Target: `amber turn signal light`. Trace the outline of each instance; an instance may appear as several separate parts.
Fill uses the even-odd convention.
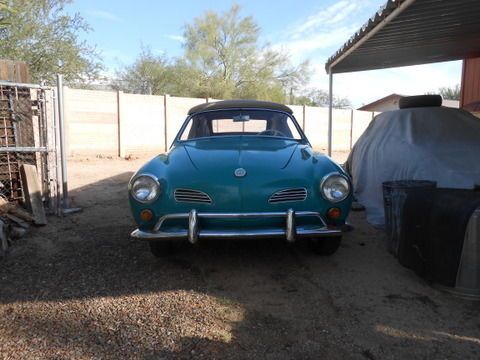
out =
[[[337,219],[341,217],[342,213],[340,208],[330,208],[327,213],[327,217],[330,219]]]
[[[145,209],[140,212],[140,218],[144,221],[149,221],[153,218],[153,214],[151,210],[147,209]]]

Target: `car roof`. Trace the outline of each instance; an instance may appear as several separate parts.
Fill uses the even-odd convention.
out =
[[[190,115],[201,112],[206,111],[214,110],[235,109],[240,109],[245,108],[252,109],[262,109],[282,111],[290,114],[294,113],[290,108],[282,104],[277,103],[273,102],[264,101],[248,100],[225,100],[223,101],[219,101],[201,104],[194,107],[189,110],[188,115]]]

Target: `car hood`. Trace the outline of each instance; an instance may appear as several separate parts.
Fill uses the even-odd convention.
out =
[[[239,136],[208,139],[204,139],[177,144],[169,155],[170,163],[174,166],[168,166],[168,182],[178,188],[189,188],[203,191],[212,196],[215,211],[256,211],[263,208],[264,204],[268,204],[268,198],[275,191],[290,187],[305,187],[306,179],[311,178],[312,166],[303,166],[292,160],[298,152],[298,148],[303,146],[296,141],[285,139],[273,139],[266,137],[255,137]],[[235,170],[239,168],[243,168],[245,172],[244,176],[236,177]]]
[[[240,167],[248,168],[257,167],[261,167],[265,169],[278,170],[286,168],[290,162],[294,153],[298,146],[298,142],[293,140],[273,139],[266,137],[256,137],[241,136],[237,137],[230,137],[210,139],[205,139],[181,144],[193,166],[197,169],[202,171],[215,170],[226,167],[232,171]]]

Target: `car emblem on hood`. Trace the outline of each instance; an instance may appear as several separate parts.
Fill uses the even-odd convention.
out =
[[[243,168],[238,168],[234,171],[234,175],[237,177],[244,177],[247,173],[245,169]]]

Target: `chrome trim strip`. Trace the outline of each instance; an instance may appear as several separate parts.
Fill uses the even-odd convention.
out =
[[[294,201],[305,201],[308,195],[308,190],[304,187],[300,187],[298,188],[291,188],[277,191],[270,196],[268,202],[273,204],[278,203],[282,203]]]
[[[241,231],[237,230],[227,231],[199,230],[198,235],[199,239],[205,238],[216,239],[244,239],[279,238],[286,239],[286,234],[285,230],[279,229],[263,229],[261,230],[245,230]],[[137,229],[131,233],[131,237],[141,240],[183,240],[187,239],[188,235],[186,230],[177,230],[174,232],[158,232],[144,231]],[[301,238],[309,238],[328,237],[341,236],[343,232],[339,229],[321,228],[310,229],[299,227],[297,227],[296,234],[296,239]]]
[[[178,188],[174,190],[174,198],[176,202],[180,202],[201,203],[205,203],[212,204],[212,199],[208,194],[204,192],[199,190],[182,188]]]
[[[179,240],[187,239],[192,243],[196,243],[199,238],[267,238],[273,237],[286,238],[288,242],[293,242],[300,237],[318,237],[341,236],[342,232],[340,228],[327,227],[327,225],[320,213],[309,211],[301,211],[295,212],[292,208],[285,212],[234,213],[198,213],[195,209],[187,213],[166,214],[160,218],[152,231],[144,231],[137,229],[130,234],[134,238],[148,240],[159,240],[164,239]],[[276,218],[274,217],[286,218],[285,228],[263,229],[247,229],[218,230],[199,229],[199,219],[234,219],[257,218]],[[165,232],[160,230],[165,221],[174,219],[188,219],[188,229],[181,229]],[[297,217],[305,217],[312,216],[320,220],[321,225],[310,227],[296,226],[296,221]]]
[[[199,213],[196,215],[200,218],[211,219],[233,219],[256,218],[271,218],[280,217],[287,218],[287,212],[257,212],[255,213]],[[184,219],[188,219],[190,213],[177,213],[173,214],[168,214],[161,217],[157,222],[153,230],[154,231],[159,231],[163,224],[167,220]],[[308,211],[300,211],[295,213],[297,217],[310,216],[315,216],[321,221],[322,225],[326,227],[327,225],[320,213],[316,212]]]

